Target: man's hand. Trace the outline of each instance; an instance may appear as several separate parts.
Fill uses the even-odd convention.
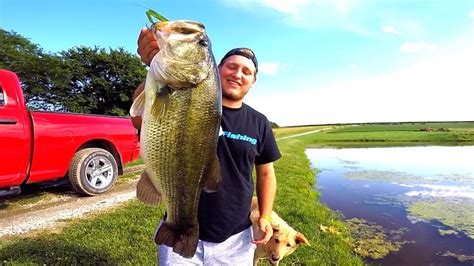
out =
[[[262,235],[261,239],[255,239],[251,242],[257,245],[263,245],[267,243],[269,241],[273,234],[273,229],[269,220],[265,218],[261,217],[260,217],[258,221],[258,225],[260,233],[261,232],[263,232],[263,237]]]
[[[159,51],[158,41],[156,36],[151,29],[145,28],[143,28],[140,33],[137,43],[138,45],[137,52],[140,56],[143,63],[144,62],[148,66],[151,62],[153,58]]]

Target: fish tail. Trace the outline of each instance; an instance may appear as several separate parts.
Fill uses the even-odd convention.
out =
[[[163,221],[155,237],[155,242],[158,246],[163,244],[173,248],[174,252],[186,258],[190,258],[193,257],[196,251],[198,242],[199,234],[199,230],[197,225],[181,229],[173,225]]]
[[[189,228],[184,231],[180,236],[179,240],[177,242],[174,246],[173,251],[177,253],[182,255],[184,257],[189,258],[193,257],[196,251],[198,242],[199,232],[197,226],[194,227],[190,228]]]
[[[160,226],[157,233],[156,234],[155,238],[155,242],[158,246],[163,244],[172,247],[176,244],[177,240],[177,234],[176,234],[174,226],[166,222],[163,222]]]

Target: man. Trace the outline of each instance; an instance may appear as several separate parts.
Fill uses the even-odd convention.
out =
[[[161,265],[193,264],[198,265],[252,265],[254,252],[256,244],[264,244],[269,240],[273,233],[270,216],[276,191],[276,180],[273,166],[273,162],[281,157],[269,122],[265,116],[243,103],[244,96],[255,83],[258,70],[258,63],[253,51],[247,48],[236,48],[228,52],[222,59],[218,67],[221,81],[223,97],[222,101],[223,109],[221,125],[224,135],[219,137],[217,152],[220,162],[223,181],[218,191],[214,193],[202,192],[199,205],[198,216],[200,231],[198,247],[196,253],[192,259],[186,259],[173,252],[171,248],[163,245],[159,247],[159,257]],[[143,62],[148,65],[159,50],[157,38],[150,29],[144,29],[140,32],[137,51],[140,55]],[[255,236],[256,240],[252,240],[251,222],[249,218],[251,202],[254,190],[252,171],[255,164],[256,172],[256,188],[261,216],[258,222],[262,234],[261,238]],[[139,128],[141,124],[141,117],[133,117],[132,121],[135,127]],[[134,98],[144,89],[143,82],[134,93]]]

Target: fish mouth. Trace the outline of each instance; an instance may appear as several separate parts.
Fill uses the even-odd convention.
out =
[[[178,20],[176,21],[161,21],[154,24],[153,25],[154,29],[158,31],[166,33],[172,33],[170,32],[176,33],[188,35],[188,34],[192,34],[203,33],[205,30],[205,26],[202,24],[198,22],[186,20]]]

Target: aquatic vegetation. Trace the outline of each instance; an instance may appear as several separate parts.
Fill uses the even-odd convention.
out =
[[[355,161],[345,160],[339,159],[339,161],[341,164],[352,165],[356,165],[360,163]]]
[[[404,172],[392,171],[368,170],[361,171],[351,171],[344,173],[343,177],[347,179],[354,180],[378,181],[383,182],[409,183],[412,183],[426,181],[426,178],[410,174]]]
[[[448,251],[443,254],[441,254],[441,256],[448,257],[454,257],[459,260],[458,261],[462,262],[466,262],[470,261],[474,262],[474,256],[470,256],[466,255],[458,254]]]
[[[375,205],[389,205],[395,207],[399,207],[401,208],[405,206],[404,203],[406,200],[402,199],[400,195],[395,193],[387,194],[389,193],[381,193],[379,194],[374,194],[371,199],[372,200],[364,200],[365,205],[366,204]]]
[[[448,174],[450,175],[445,174],[441,174],[436,176],[436,178],[438,178],[442,180],[447,180],[458,183],[464,185],[474,185],[474,176],[467,174],[463,175],[459,174]]]
[[[354,171],[359,170],[362,168],[357,166],[351,165],[344,165],[343,167],[347,169],[353,170]]]
[[[438,229],[438,231],[440,234],[441,235],[458,235],[458,232],[454,230],[449,229],[447,230],[442,229]]]
[[[351,233],[355,241],[353,244],[353,251],[364,258],[377,259],[383,258],[391,252],[398,252],[404,244],[411,243],[407,241],[394,241],[390,239],[400,239],[407,230],[406,228],[402,228],[395,230],[388,231],[381,226],[363,219],[354,218],[345,220]]]
[[[344,173],[343,177],[350,180],[371,181],[388,182],[407,185],[405,184],[434,184],[439,183],[452,182],[461,185],[474,185],[474,177],[469,174],[464,175],[460,174],[440,174],[430,177],[424,177],[411,174],[405,172],[395,171],[367,170],[363,170],[361,171],[349,171]],[[346,166],[345,166],[345,168],[351,168]]]
[[[465,233],[470,238],[474,239],[474,201],[470,200],[458,201],[449,200],[444,198],[436,198],[431,200],[417,202],[409,206],[408,210],[411,216],[414,216],[426,220],[436,220],[456,231]]]

